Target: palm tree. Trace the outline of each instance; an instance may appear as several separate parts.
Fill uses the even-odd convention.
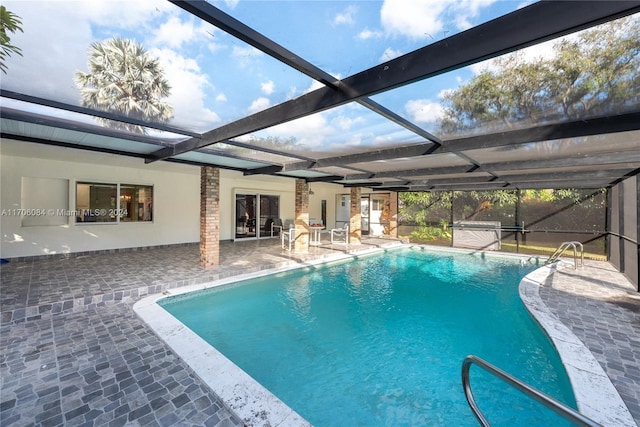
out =
[[[15,33],[18,31],[23,32],[21,25],[22,23],[20,17],[6,9],[3,4],[0,8],[0,68],[3,73],[7,74],[7,67],[5,63],[5,58],[9,57],[13,52],[21,56],[22,56],[21,49],[18,47],[11,44],[11,40],[8,33]]]
[[[137,41],[116,37],[106,41],[92,43],[88,51],[88,73],[76,71],[75,80],[82,97],[81,101],[83,106],[109,112],[122,114],[135,119],[161,123],[173,118],[173,107],[160,99],[170,95],[171,86],[163,76],[163,71],[157,59],[152,57]],[[146,133],[142,126],[103,119],[98,119],[109,127],[137,133]]]

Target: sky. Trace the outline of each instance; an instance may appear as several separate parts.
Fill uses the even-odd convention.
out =
[[[73,78],[75,71],[87,71],[87,49],[92,42],[106,40],[116,36],[135,39],[160,62],[172,89],[167,101],[174,107],[175,115],[169,124],[198,132],[204,132],[317,89],[322,85],[164,0],[87,0],[83,1],[53,0],[46,1],[6,0],[2,4],[22,19],[23,32],[12,35],[12,43],[21,48],[23,56],[13,55],[8,61],[8,74],[2,76],[2,88],[13,91],[79,105],[80,95]],[[209,2],[218,8],[337,78],[346,77],[527,5],[528,1],[488,0],[290,0],[286,1],[228,0]],[[417,136],[380,118],[359,105],[347,105],[238,138],[243,141],[263,137],[296,138],[297,143],[306,148],[324,150],[405,144],[422,142]],[[487,64],[477,64],[429,80],[375,96],[375,100],[429,131],[433,130],[441,112],[440,95],[468,81]],[[534,55],[542,54],[549,47],[539,46],[532,50]]]

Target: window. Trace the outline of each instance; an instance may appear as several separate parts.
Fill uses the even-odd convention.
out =
[[[81,223],[91,222],[94,223],[117,222],[115,212],[117,208],[117,184],[83,183],[80,182],[76,184],[76,222]]]
[[[79,182],[76,185],[76,223],[107,223],[130,222],[153,221],[153,187],[128,184],[118,184]]]
[[[120,184],[120,221],[130,222],[139,221],[152,221],[152,212],[153,190],[153,186],[142,186],[136,185]]]

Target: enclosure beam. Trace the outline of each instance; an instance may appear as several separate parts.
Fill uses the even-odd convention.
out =
[[[538,2],[452,36],[351,76],[336,83],[341,90],[330,87],[321,88],[299,97],[204,133],[201,138],[194,138],[157,151],[149,155],[146,162],[152,162],[283,123],[398,87],[434,76],[565,35],[636,12],[640,9],[640,1],[592,1],[548,2]],[[206,2],[187,2],[205,7]]]

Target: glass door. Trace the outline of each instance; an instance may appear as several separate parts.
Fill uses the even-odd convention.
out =
[[[235,240],[242,239],[253,239],[266,237],[279,236],[282,225],[281,219],[279,216],[279,196],[258,194],[244,194],[238,193],[235,197]]]
[[[236,194],[235,207],[236,214],[235,219],[236,226],[235,229],[235,239],[254,238],[257,236],[256,224],[257,202],[257,195],[247,194]]]
[[[389,228],[389,211],[390,207],[389,194],[381,193],[371,194],[370,205],[370,235],[375,236],[380,236],[386,234]]]
[[[336,195],[336,228],[340,228],[346,224],[350,223],[350,195],[343,195]],[[361,196],[360,204],[361,222],[361,231],[363,235],[368,235],[370,231],[370,197],[368,196]]]
[[[369,196],[361,196],[361,229],[362,235],[369,235],[369,225],[370,217],[369,213],[370,201]]]
[[[283,225],[279,215],[279,196],[269,195],[261,195],[258,196],[260,201],[259,208],[259,216],[260,220],[258,233],[258,237],[275,237],[280,235],[280,232]]]

